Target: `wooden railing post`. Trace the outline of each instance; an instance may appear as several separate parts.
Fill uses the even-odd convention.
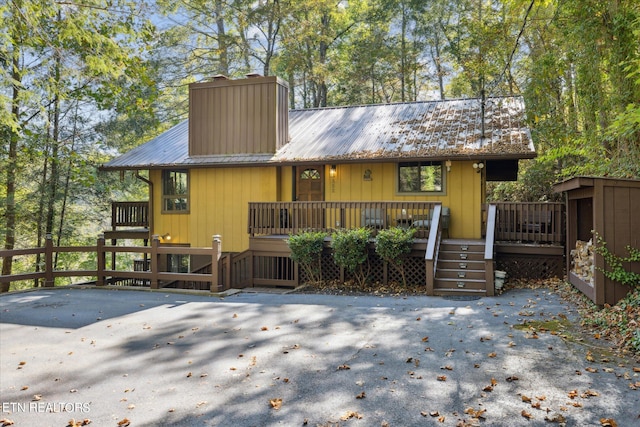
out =
[[[44,287],[51,287],[55,286],[53,274],[54,270],[53,259],[53,244],[52,237],[51,233],[47,233],[45,237],[45,274]]]
[[[104,233],[98,236],[96,248],[97,254],[97,269],[96,276],[97,274],[96,286],[105,286],[105,276],[106,260],[106,256],[104,248],[105,244],[105,240]]]
[[[222,250],[221,252],[222,247],[221,236],[219,235],[214,235],[212,238],[212,269],[211,267],[212,280],[210,290],[212,292],[218,292],[219,276],[219,259],[220,261]],[[228,274],[231,272],[227,272]]]
[[[158,272],[159,274],[159,256],[158,252],[160,235],[153,235],[151,244],[150,257],[151,258],[150,263],[151,264],[150,269],[151,276],[150,279],[150,289],[158,289],[159,287]]]

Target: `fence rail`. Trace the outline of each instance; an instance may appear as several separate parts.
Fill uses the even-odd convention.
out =
[[[143,201],[132,202],[112,202],[112,226],[114,230],[118,227],[122,226],[127,227],[148,227],[149,223],[149,202]]]
[[[566,239],[565,228],[565,207],[564,203],[540,202],[523,203],[519,202],[491,202],[496,206],[497,212],[495,235],[495,241],[546,243],[563,245]]]
[[[282,235],[293,234],[306,230],[324,231],[329,232],[342,228],[350,229],[361,227],[369,227],[373,229],[382,229],[395,226],[416,228],[416,237],[423,238],[428,237],[430,222],[434,207],[441,202],[408,202],[386,201],[347,202],[312,201],[308,202],[249,202],[248,232],[251,236],[258,235]],[[443,221],[442,228],[448,230],[448,219]]]
[[[158,237],[154,236],[151,246],[106,246],[104,237],[99,237],[96,246],[61,247],[54,247],[51,235],[46,235],[45,246],[41,248],[10,250],[0,250],[0,258],[42,254],[44,261],[41,271],[21,273],[9,275],[0,275],[0,283],[8,283],[26,280],[42,280],[44,287],[52,287],[55,283],[55,278],[62,277],[94,277],[98,286],[105,285],[113,281],[125,284],[148,283],[152,289],[157,289],[168,282],[179,281],[204,282],[209,283],[209,289],[213,292],[224,290],[225,286],[219,282],[219,269],[213,269],[208,273],[177,273],[160,270],[160,255],[175,254],[211,256],[211,263],[217,265],[221,255],[221,241],[219,236],[214,236],[211,248],[202,248],[171,246],[160,246]],[[53,256],[55,252],[60,253],[68,252],[91,253],[96,253],[96,269],[70,270],[58,270],[54,268]],[[124,271],[107,268],[106,261],[108,253],[141,253],[149,255],[149,261],[142,264],[138,263],[134,271]]]

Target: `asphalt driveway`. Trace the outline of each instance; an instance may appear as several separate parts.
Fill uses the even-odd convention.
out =
[[[462,425],[527,426],[547,425],[598,426],[611,419],[619,426],[640,426],[640,374],[635,360],[618,360],[599,353],[587,345],[563,340],[559,333],[517,326],[542,320],[558,324],[577,319],[574,309],[550,290],[511,290],[502,295],[472,300],[454,300],[437,297],[392,297],[291,294],[241,293],[222,298],[161,292],[66,288],[0,295],[0,418],[20,426],[66,426],[72,420],[96,426],[277,426],[455,426]]]

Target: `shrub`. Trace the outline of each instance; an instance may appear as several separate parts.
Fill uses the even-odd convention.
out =
[[[360,286],[365,284],[369,272],[369,268],[365,272],[364,264],[367,263],[367,267],[369,267],[368,260],[367,244],[371,235],[371,231],[366,228],[359,228],[357,229],[344,229],[336,231],[332,235],[332,239],[333,257],[336,264],[353,274],[355,279]]]
[[[377,254],[384,260],[395,267],[402,277],[403,286],[407,286],[404,267],[404,263],[411,251],[414,239],[413,238],[416,230],[412,228],[406,229],[396,227],[383,230],[380,230],[375,240],[375,249]]]
[[[287,241],[288,246],[291,252],[290,256],[292,260],[300,265],[306,273],[311,282],[320,282],[322,279],[321,256],[324,245],[324,240],[327,235],[323,232],[318,232],[307,231],[294,235],[290,235]]]

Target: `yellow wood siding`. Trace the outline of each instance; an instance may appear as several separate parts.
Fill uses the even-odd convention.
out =
[[[171,233],[173,243],[188,243],[194,246],[210,246],[213,234],[221,234],[224,251],[239,252],[248,249],[249,239],[247,231],[248,203],[264,201],[290,201],[292,197],[293,167],[259,167],[196,169],[190,170],[190,183],[189,196],[190,212],[185,214],[161,214],[161,175],[159,171],[152,171],[151,178],[154,183],[154,234]],[[453,162],[445,180],[446,190],[444,194],[428,195],[397,194],[397,167],[396,163],[338,164],[335,178],[330,177],[330,165],[325,165],[325,201],[439,201],[450,209],[451,220],[449,235],[455,238],[481,238],[481,206],[484,200],[481,190],[481,175],[474,170],[471,161]],[[366,170],[371,170],[371,181],[363,178]]]
[[[156,234],[170,233],[172,237],[171,243],[188,243],[192,246],[210,246],[213,235],[218,234],[222,236],[223,251],[239,252],[248,248],[249,237],[247,233],[248,203],[252,201],[278,201],[278,167],[249,167],[243,168],[191,169],[189,194],[190,212],[186,214],[160,214],[160,203],[154,203],[155,223]],[[159,200],[161,192],[160,173],[153,171],[152,176],[154,183],[155,200]]]
[[[481,174],[476,172],[471,161],[453,161],[450,172],[446,172],[445,182],[446,190],[443,194],[425,195],[419,194],[413,195],[401,194],[397,193],[397,164],[393,163],[347,164],[338,164],[335,178],[331,178],[329,172],[329,166],[326,167],[326,182],[325,201],[365,201],[374,200],[389,201],[393,200],[402,201],[441,201],[443,205],[450,208],[451,221],[449,235],[456,238],[481,238],[481,206],[484,200],[481,190]],[[371,170],[371,180],[363,179],[366,170]]]

